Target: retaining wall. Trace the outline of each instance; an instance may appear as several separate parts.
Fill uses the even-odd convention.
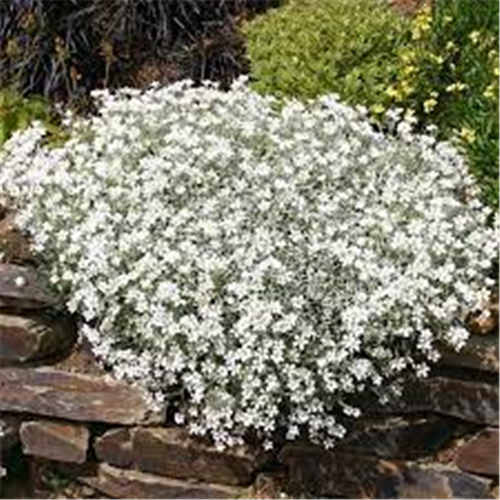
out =
[[[220,452],[209,442],[189,437],[183,429],[171,425],[166,415],[151,413],[141,392],[135,388],[113,380],[96,363],[84,339],[78,339],[73,321],[53,309],[54,300],[43,290],[30,268],[2,263],[0,270],[0,409],[3,430],[0,443],[3,472],[1,495],[6,498],[22,484],[23,496],[44,496],[43,485],[47,470],[57,470],[85,488],[77,494],[92,498],[271,498],[285,497],[387,498],[498,498],[498,310],[489,317],[478,317],[471,320],[472,340],[460,354],[447,353],[428,379],[409,384],[402,399],[385,407],[366,400],[366,415],[335,450],[329,452],[305,442],[290,442],[268,454],[252,444]]]

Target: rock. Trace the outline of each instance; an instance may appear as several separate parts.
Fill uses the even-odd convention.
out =
[[[89,437],[89,431],[85,426],[81,425],[70,424],[45,421],[31,421],[22,423],[20,432],[24,453],[28,455],[32,455],[56,461],[65,462],[76,463],[80,464],[86,462]]]
[[[12,363],[22,363],[41,359],[59,353],[67,352],[76,339],[76,328],[69,320],[63,317],[55,317],[47,315],[39,315],[20,316],[5,314],[0,314],[0,360],[1,364]]]
[[[293,498],[316,497],[369,498],[377,497],[377,486],[380,481],[384,482],[385,489],[392,493],[397,482],[390,476],[385,477],[383,472],[379,471],[379,459],[367,456],[333,452],[307,443],[290,443],[285,445],[279,454],[279,459],[287,468],[288,472],[286,481],[287,487]]]
[[[80,478],[84,483],[96,489],[113,498],[131,498],[144,499],[175,498],[205,499],[218,498],[236,498],[242,496],[237,489],[226,486],[172,479],[136,471],[116,468],[106,464],[100,464],[97,477]]]
[[[12,264],[0,264],[0,308],[33,309],[38,309],[51,306],[56,303],[55,299],[42,285],[32,269]]]
[[[134,460],[139,470],[182,479],[191,478],[203,481],[234,485],[247,485],[251,483],[254,473],[261,463],[262,457],[258,450],[253,450],[245,446],[235,447],[220,451],[212,445],[190,436],[183,428],[138,428],[133,435],[133,446]]]
[[[496,426],[499,420],[498,401],[499,395],[498,384],[441,377],[434,377],[408,384],[401,398],[384,405],[367,398],[365,402],[360,400],[360,404],[366,413],[376,414],[406,414],[420,412],[430,412],[457,418],[466,421],[481,424]]]
[[[467,474],[450,470],[435,470],[414,465],[394,466],[394,464],[383,464],[381,467],[382,479],[375,484],[375,498],[383,500],[468,500],[495,500],[489,490],[490,482]]]
[[[338,452],[325,450],[311,445],[287,444],[281,451],[279,457],[288,468],[289,473],[288,480],[295,497],[311,496],[353,498],[490,498],[489,493],[491,481],[452,469],[424,467],[410,462],[401,462],[380,460],[361,455],[349,455]]]
[[[0,419],[0,461],[3,454],[4,454],[16,446],[19,442],[19,421],[15,417],[2,415]]]
[[[280,473],[273,473],[267,472],[258,474],[257,478],[251,488],[250,494],[250,498],[266,500],[264,499],[276,499],[282,497],[284,486],[284,474]]]
[[[85,422],[100,422],[130,425],[141,423],[151,418],[143,393],[138,389],[120,382],[92,376],[65,372],[49,368],[1,368],[0,373],[0,411],[19,412]]]
[[[53,363],[52,367],[66,372],[79,373],[97,376],[106,376],[106,372],[103,367],[99,362],[98,358],[93,353],[91,345],[83,335],[79,335],[78,341],[74,346],[69,355]]]
[[[22,498],[77,498],[81,499],[86,498],[102,498],[102,494],[95,491],[86,486],[83,489],[77,479],[81,476],[95,476],[97,473],[97,464],[89,461],[81,464],[66,462],[58,462],[34,456],[28,456],[29,464],[29,476],[27,479],[32,494]],[[86,492],[91,494],[92,496],[85,495]]]
[[[499,486],[497,485],[493,487],[490,492],[491,498],[495,498],[496,499],[500,498],[500,495]]]
[[[258,451],[245,446],[218,451],[214,446],[202,440],[191,437],[183,428],[150,428],[118,429],[110,430],[96,440],[94,447],[98,459],[111,465],[119,467],[132,467],[143,471],[180,479],[186,479],[190,478],[210,482],[234,485],[247,485],[251,483],[255,472],[262,463],[262,454]]]
[[[440,366],[460,367],[497,373],[499,372],[499,353],[498,336],[494,335],[487,335],[483,336],[472,336],[464,348],[459,352],[449,351],[445,351],[440,362]]]
[[[494,385],[480,382],[471,382],[453,379],[437,378],[433,380],[430,378],[424,386],[428,388],[430,399],[429,409],[434,412],[455,417],[471,422],[490,425],[498,425],[499,417],[499,411],[498,404],[499,396],[498,385]]]
[[[107,431],[105,434],[95,440],[94,446],[95,454],[99,461],[106,462],[111,465],[119,467],[128,468],[132,467],[134,463],[134,456],[132,446],[132,431],[127,428],[120,428]]]
[[[29,242],[18,230],[15,225],[13,214],[7,214],[4,218],[0,219],[0,253],[4,254],[3,260],[10,263],[15,262],[22,262],[28,260],[30,253],[30,246]]]
[[[499,476],[499,432],[498,428],[487,428],[461,446],[455,458],[455,462],[460,469],[476,474],[490,476]]]
[[[432,417],[420,418],[410,417],[406,418],[400,417],[396,417],[375,421],[359,421],[357,426],[341,441],[337,444],[335,451],[371,455],[383,458],[402,459],[413,459],[427,456],[432,454],[442,446],[452,440],[454,436],[462,427],[455,421],[441,417]]]

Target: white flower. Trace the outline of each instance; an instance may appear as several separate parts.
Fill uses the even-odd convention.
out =
[[[496,232],[486,227],[488,212],[477,199],[478,191],[462,159],[451,145],[411,133],[411,116],[402,121],[402,110],[391,110],[389,120],[400,137],[374,131],[362,110],[355,111],[329,95],[309,104],[290,102],[280,108],[272,98],[256,95],[241,82],[225,93],[210,85],[195,88],[187,81],[142,92],[126,88],[114,95],[99,90],[100,114],[89,119],[68,119],[70,138],[63,146],[51,149],[43,145],[44,132],[39,124],[13,135],[0,152],[0,201],[15,208],[19,226],[32,235],[36,251],[42,253],[50,282],[64,295],[69,308],[85,318],[83,330],[98,357],[118,376],[148,389],[153,404],[177,405],[176,422],[185,424],[192,434],[211,436],[219,446],[239,444],[249,429],[271,447],[275,429],[286,429],[291,440],[303,429],[312,440],[330,447],[347,432],[343,420],[359,417],[359,409],[348,405],[349,397],[370,387],[384,387],[382,398],[399,390],[398,379],[408,371],[424,377],[438,356],[436,345],[446,344],[459,349],[468,338],[461,319],[485,299],[485,270],[498,253]]]

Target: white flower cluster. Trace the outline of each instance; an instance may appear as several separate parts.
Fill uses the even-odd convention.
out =
[[[195,88],[188,81],[143,92],[126,88],[114,95],[100,93],[100,116],[72,122],[70,140],[58,148],[44,146],[44,130],[38,125],[14,136],[0,154],[0,199],[16,208],[18,225],[32,235],[34,246],[47,262],[53,284],[66,295],[70,309],[81,314],[95,351],[117,376],[146,387],[159,405],[175,400],[178,421],[196,434],[209,435],[221,446],[239,443],[247,431],[270,441],[278,428],[291,440],[302,433],[328,447],[346,432],[343,422],[360,414],[351,397],[371,387],[383,394],[391,381],[406,372],[424,375],[442,343],[458,348],[468,339],[462,317],[485,298],[485,273],[496,253],[494,233],[484,225],[488,214],[477,198],[478,191],[461,158],[449,144],[435,142],[431,136],[413,136],[406,121],[398,124],[399,135],[391,137],[373,130],[362,110],[350,109],[331,96],[306,104],[291,101],[282,106],[249,90],[242,81],[225,93],[208,84]]]

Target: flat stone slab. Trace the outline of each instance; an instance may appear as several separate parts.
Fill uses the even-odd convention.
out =
[[[462,470],[476,474],[499,477],[499,432],[498,428],[486,428],[477,435],[472,438],[460,447],[454,460],[457,466]]]
[[[454,420],[439,416],[433,416],[416,418],[410,416],[406,417],[395,417],[369,421],[360,420],[352,431],[336,445],[336,451],[360,454],[392,459],[415,459],[431,455],[454,438],[457,432],[461,431],[464,426],[459,424]]]
[[[279,459],[287,466],[288,474],[287,483],[291,487],[294,498],[326,497],[343,498],[436,498],[448,499],[461,498],[490,498],[491,481],[466,473],[441,467],[425,467],[412,462],[382,460],[362,455],[351,455],[327,450],[308,444],[292,444],[286,444],[279,454]]]
[[[287,469],[286,483],[292,498],[320,498],[327,497],[350,498],[385,498],[378,495],[377,486],[380,480],[387,482],[386,476],[383,472],[379,471],[380,459],[363,455],[333,452],[312,444],[295,442],[285,445],[279,454],[278,459]],[[392,488],[394,481],[387,483],[387,488]]]
[[[427,467],[416,465],[409,465],[401,468],[396,475],[397,479],[396,494],[396,498],[431,498],[454,499],[458,498],[471,499],[477,499],[492,498],[491,493],[491,482],[479,477],[465,473],[452,470],[444,470],[439,468]]]
[[[423,387],[428,389],[429,399],[429,403],[428,408],[432,411],[462,419],[471,422],[490,425],[498,425],[499,417],[499,409],[498,405],[499,397],[499,392],[498,385],[476,382],[469,382],[453,379],[437,378],[433,380],[429,379]]]
[[[23,236],[16,227],[14,214],[11,213],[0,219],[0,251],[4,256],[3,260],[6,262],[22,262],[28,259],[30,252],[30,244],[26,237]]]
[[[202,481],[232,485],[247,485],[251,483],[255,472],[262,463],[263,456],[259,449],[253,450],[246,446],[234,447],[220,451],[208,442],[192,437],[184,429],[175,427],[168,428],[142,427],[129,430],[111,430],[96,440],[95,449],[97,457],[101,460],[120,467],[126,466],[135,468],[142,471],[180,479],[194,479]]]
[[[7,308],[30,309],[39,309],[55,305],[56,300],[41,283],[34,270],[29,268],[12,264],[0,264],[0,308]]]
[[[21,440],[23,447],[23,452],[28,455],[32,455],[43,458],[56,461],[81,464],[86,462],[89,439],[89,430],[83,425],[61,423],[46,421],[31,421],[22,423],[20,431]]]
[[[132,437],[133,429],[127,428],[119,428],[109,430],[101,436],[95,439],[94,445],[94,449],[97,459],[102,462],[106,462],[117,467],[130,468],[134,466],[134,454],[132,446]]]
[[[444,352],[439,364],[443,366],[466,368],[497,373],[499,372],[499,340],[497,335],[486,335],[482,336],[472,336],[464,348],[459,352]]]
[[[77,336],[75,327],[67,318],[41,314],[22,316],[0,313],[0,364],[17,364],[42,359],[48,356],[67,351],[75,341]]]
[[[439,414],[457,418],[469,422],[486,425],[497,426],[499,421],[499,389],[498,384],[441,377],[431,377],[431,378],[410,384],[405,388],[403,396],[385,405],[380,404],[376,401],[360,401],[359,403],[364,410],[376,414],[409,414],[417,412],[423,412]]]
[[[227,486],[172,479],[136,471],[116,468],[106,464],[100,464],[96,477],[81,478],[81,481],[113,498],[160,499],[160,498],[183,499],[241,498],[241,492],[234,488]]]
[[[152,418],[145,398],[142,391],[124,383],[105,378],[66,372],[46,367],[42,368],[0,368],[0,411],[11,412],[19,412],[83,422],[100,422],[130,425],[142,423]]]

